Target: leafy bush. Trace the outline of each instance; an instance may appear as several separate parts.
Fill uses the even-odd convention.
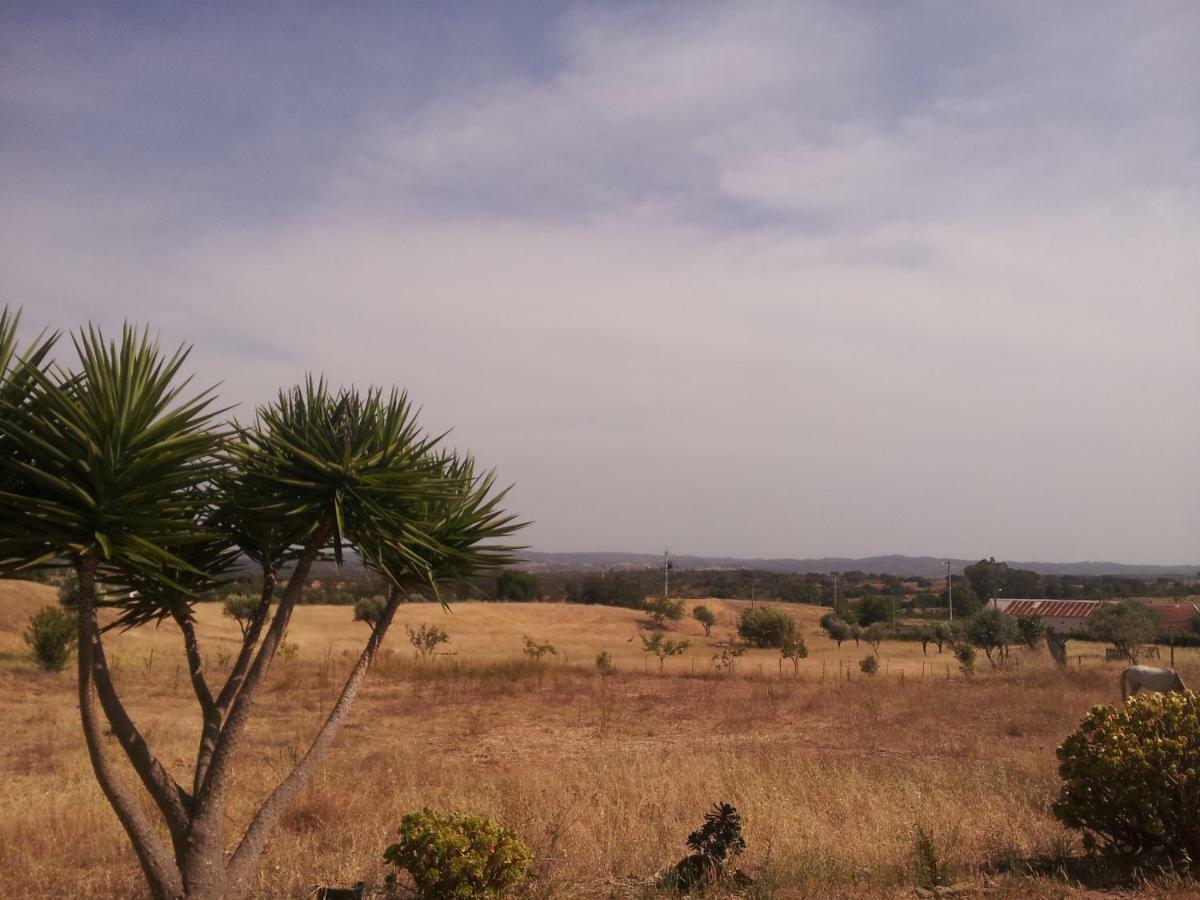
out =
[[[1067,826],[1083,830],[1086,847],[1125,853],[1163,853],[1200,860],[1200,739],[1200,713],[1194,692],[1161,694],[1149,693],[1132,696],[1122,707],[1095,706],[1057,751],[1063,783],[1053,812]]]
[[[688,835],[687,845],[692,854],[680,860],[671,871],[670,879],[675,890],[689,892],[704,887],[726,876],[725,865],[728,860],[742,853],[746,847],[740,815],[734,806],[728,803],[717,803],[705,816],[701,828]]]
[[[796,632],[796,625],[792,617],[782,610],[764,606],[747,608],[742,612],[738,630],[740,636],[754,646],[764,648],[781,648]]]
[[[859,664],[860,670],[865,674],[874,676],[878,671],[879,665],[877,657],[873,654],[871,654],[862,659]]]
[[[692,617],[703,627],[705,637],[710,637],[712,628],[716,623],[716,616],[706,605],[698,605],[692,609]]]
[[[973,676],[975,671],[976,652],[974,648],[967,644],[963,644],[955,648],[954,655],[959,664],[960,671],[966,676]]]
[[[399,840],[385,850],[384,859],[392,865],[410,873],[419,896],[433,900],[462,900],[500,897],[524,879],[533,854],[512,830],[492,820],[455,811],[445,815],[426,809],[405,815],[398,830]],[[395,875],[389,875],[389,884],[395,884]]]
[[[36,615],[32,616],[23,637],[31,649],[34,660],[43,669],[49,671],[60,671],[65,668],[71,652],[77,641],[78,620],[74,613],[54,606],[45,606]]]

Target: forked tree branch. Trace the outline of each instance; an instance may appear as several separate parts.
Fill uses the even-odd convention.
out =
[[[129,838],[154,897],[163,900],[180,896],[184,890],[180,871],[135,797],[116,773],[103,748],[104,736],[102,724],[95,710],[96,655],[102,644],[95,612],[94,584],[96,561],[90,560],[78,564],[79,596],[78,698],[83,730],[90,760],[98,782]]]
[[[241,896],[246,889],[245,882],[255,868],[271,833],[290,803],[311,778],[320,764],[349,715],[358,690],[366,676],[391,623],[400,598],[399,592],[394,585],[390,591],[389,600],[381,614],[363,651],[349,675],[341,693],[305,755],[263,803],[253,818],[229,863],[226,874],[228,888],[232,896]]]
[[[224,723],[224,716],[230,704],[236,697],[241,686],[268,612],[276,583],[274,569],[268,565],[263,567],[263,586],[260,600],[242,634],[242,645],[233,667],[212,706],[212,711],[205,714],[193,780],[193,795],[198,794],[203,784]]]
[[[267,674],[275,654],[289,623],[291,613],[301,594],[312,564],[330,534],[324,529],[312,537],[301,552],[275,614],[216,739],[206,770],[198,785],[194,799],[191,826],[182,868],[201,889],[224,881],[223,859],[225,802],[231,778],[233,762],[250,715],[255,696]]]

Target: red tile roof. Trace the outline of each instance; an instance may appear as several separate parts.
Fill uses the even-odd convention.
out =
[[[1101,605],[1101,601],[1039,600],[1020,599],[1008,601],[1004,610],[1011,615],[1031,615],[1044,618],[1087,618]]]

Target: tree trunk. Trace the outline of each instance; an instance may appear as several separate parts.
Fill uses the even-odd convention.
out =
[[[233,764],[248,722],[256,693],[263,682],[290,621],[290,616],[301,593],[312,564],[328,537],[324,531],[313,536],[300,554],[274,617],[247,672],[213,748],[205,774],[195,795],[191,823],[180,867],[188,897],[206,900],[226,896],[226,868],[224,862],[224,824],[227,794],[232,776]]]
[[[94,580],[97,564],[95,560],[86,560],[76,564],[79,586],[78,698],[83,732],[89,756],[97,781],[126,832],[148,883],[152,895],[158,900],[181,897],[183,892],[182,878],[167,849],[146,817],[137,801],[116,773],[103,751],[104,729],[95,709],[95,661],[101,638],[95,612]]]
[[[242,897],[247,889],[246,883],[257,865],[268,838],[290,803],[312,777],[350,714],[354,700],[391,623],[400,598],[400,591],[393,586],[389,600],[367,644],[350,674],[337,701],[304,757],[264,802],[249,825],[227,868],[228,897]]]

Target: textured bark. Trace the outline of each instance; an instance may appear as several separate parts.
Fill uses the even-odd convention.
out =
[[[393,586],[388,602],[366,645],[325,722],[302,759],[264,802],[252,820],[230,861],[227,871],[228,896],[244,896],[247,881],[254,870],[265,847],[267,840],[290,803],[312,777],[350,714],[354,700],[392,621],[399,602],[399,593]]]
[[[98,782],[129,838],[154,898],[161,900],[183,896],[183,884],[180,871],[134,797],[116,773],[104,752],[104,729],[95,708],[96,682],[96,658],[101,642],[95,611],[94,596],[95,560],[78,563],[79,596],[78,698],[82,725],[89,757]]]

